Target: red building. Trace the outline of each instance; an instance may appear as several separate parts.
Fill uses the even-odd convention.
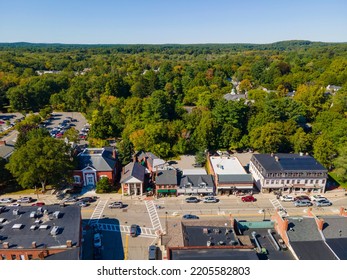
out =
[[[118,164],[116,152],[112,147],[106,147],[104,148],[87,148],[77,156],[78,165],[77,169],[73,171],[74,183],[75,186],[93,188],[100,179],[104,177],[108,178],[111,184],[115,183],[117,172],[117,164]]]

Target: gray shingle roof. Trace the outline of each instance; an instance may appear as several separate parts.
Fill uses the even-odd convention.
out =
[[[319,171],[326,172],[327,170],[318,162],[312,157],[307,155],[300,156],[299,154],[276,154],[272,156],[269,154],[254,154],[252,157],[252,161],[254,157],[263,167],[267,172],[272,171],[272,172],[281,171]]]
[[[329,239],[334,238],[347,238],[347,217],[325,217],[323,218],[324,220],[323,233],[325,237],[325,238]]]
[[[121,179],[120,183],[123,183],[127,181],[132,177],[133,177],[143,182],[144,181],[145,171],[145,167],[140,164],[137,162],[131,162],[124,167],[121,177]]]
[[[98,149],[99,150],[91,149],[86,149],[81,153],[79,154],[77,158],[78,162],[78,170],[82,170],[87,167],[89,166],[97,170],[98,171],[112,171],[114,168],[116,164],[116,159],[113,158],[112,153],[112,148],[106,147],[108,148]],[[91,152],[94,151],[95,153]]]
[[[199,187],[199,182],[205,182],[207,187],[214,187],[212,175],[185,175],[181,178],[180,182],[180,186],[183,187],[189,182],[192,186],[193,187]]]
[[[158,171],[158,173],[156,177],[156,184],[159,185],[177,185],[178,183],[178,179],[176,170],[160,170],[162,171]]]
[[[32,242],[36,242],[38,248],[58,246],[65,246],[67,240],[72,240],[72,246],[80,246],[80,240],[79,236],[80,230],[81,210],[79,206],[71,205],[72,206],[61,207],[58,205],[49,205],[41,207],[48,210],[48,215],[43,214],[39,217],[41,221],[40,225],[48,225],[48,229],[39,229],[31,230],[30,227],[34,224],[35,218],[30,218],[30,212],[37,211],[38,207],[28,206],[24,206],[18,207],[21,215],[14,215],[13,212],[14,207],[8,207],[5,211],[0,214],[0,218],[6,219],[4,223],[1,223],[0,236],[9,243],[10,247],[17,248],[21,247],[26,248],[31,248]],[[53,237],[50,233],[53,227],[53,226],[59,226],[61,232],[57,235]],[[56,219],[57,218],[50,219],[49,216],[56,211],[60,211],[60,218]],[[21,229],[14,229],[12,228],[14,224],[22,224]]]
[[[15,142],[11,141],[9,141],[5,143],[7,144],[5,145],[1,145],[0,148],[0,157],[7,159],[14,151],[15,147],[14,148]]]
[[[218,182],[223,184],[224,183],[253,183],[253,179],[251,174],[240,174],[234,175],[220,174],[222,175],[218,175]]]
[[[347,249],[346,251],[347,245],[347,238],[335,238],[331,239],[326,239],[326,242],[329,246],[334,252],[338,257],[341,260],[347,260]]]
[[[301,218],[288,218],[289,223],[288,224],[288,229],[287,233],[290,241],[317,241],[322,240],[322,237],[319,232],[318,229],[315,219],[313,218],[299,217]]]
[[[291,245],[295,253],[301,261],[302,260],[335,260],[337,259],[333,253],[326,245],[323,241],[298,241],[296,242],[291,242]]]

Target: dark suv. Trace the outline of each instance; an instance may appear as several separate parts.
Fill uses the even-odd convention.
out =
[[[157,260],[157,246],[153,245],[149,246],[148,260]]]
[[[199,201],[200,200],[196,197],[189,197],[184,200],[188,203],[198,203]]]
[[[132,224],[130,228],[130,236],[132,237],[136,237],[138,234],[138,225],[134,224]]]

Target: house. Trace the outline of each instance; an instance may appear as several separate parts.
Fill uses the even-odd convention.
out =
[[[221,195],[225,194],[229,195],[235,192],[249,192],[253,191],[253,179],[251,174],[248,174],[240,162],[237,157],[231,156],[226,156],[223,155],[219,156],[210,156],[208,159],[208,163],[209,169],[214,177],[214,181],[216,186],[216,193]]]
[[[155,192],[157,196],[168,195],[172,195],[176,196],[177,195],[177,191],[179,179],[179,175],[180,176],[176,170],[159,170],[161,171],[157,171],[155,182],[155,188],[156,186]]]
[[[214,188],[213,177],[210,175],[190,175],[186,174],[188,175],[183,175],[180,179],[179,187],[178,187],[177,191],[177,195],[183,195],[181,194],[188,195],[213,195],[214,193]]]
[[[0,141],[0,157],[5,158],[3,159],[8,160],[11,155],[14,151],[15,147],[15,142],[11,141]]]
[[[157,170],[161,170],[164,169],[164,166],[166,162],[150,152],[145,152],[141,151],[135,155],[135,161],[137,161],[147,168],[150,174],[150,176],[152,179],[153,181],[155,178],[155,173]]]
[[[72,260],[77,260],[81,258],[81,241],[82,237],[81,222],[81,210],[79,206],[73,205],[64,207],[57,205],[49,205],[42,207],[25,206],[15,207],[6,207],[5,211],[0,211],[0,260],[20,260],[43,259]]]
[[[313,158],[313,157],[302,154],[254,154],[251,159],[250,164],[250,171],[252,174],[256,185],[261,192],[266,193],[273,191],[288,192],[324,192],[329,171]]]
[[[103,148],[87,148],[77,155],[77,169],[73,171],[74,185],[81,187],[89,187],[93,188],[100,179],[104,177],[108,178],[110,183],[112,184],[115,182],[118,169],[118,162],[117,157],[116,150],[111,147],[107,147]]]
[[[142,195],[144,191],[145,181],[145,172],[146,168],[144,166],[137,162],[131,162],[124,167],[121,175],[121,179],[120,181],[122,189],[122,194],[125,195]]]

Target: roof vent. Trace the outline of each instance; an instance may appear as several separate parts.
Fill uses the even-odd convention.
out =
[[[60,230],[58,226],[54,226],[51,231],[50,234],[53,236],[57,236],[55,235],[59,234],[59,230]]]
[[[12,213],[14,214],[12,215],[19,215],[19,209],[13,209]]]
[[[41,222],[41,220],[40,219],[36,219],[34,223],[36,224],[40,224]]]
[[[37,229],[38,225],[34,224],[36,225],[32,225],[30,228],[31,231],[33,231]]]
[[[9,249],[9,242],[3,242],[3,249]]]
[[[60,211],[56,211],[53,213],[53,217],[56,219],[59,219],[60,215]]]
[[[21,229],[22,228],[22,224],[14,224],[12,227],[12,229]]]
[[[0,218],[0,223],[3,223],[7,220],[5,218]]]
[[[37,209],[37,213],[42,214],[43,210],[43,209],[44,208],[40,207],[38,208]]]
[[[33,210],[30,214],[30,218],[36,218],[36,212],[34,211]]]
[[[277,156],[275,156],[275,161],[279,162],[277,161],[279,161],[279,157]]]
[[[47,230],[49,226],[45,224],[41,225],[40,225],[39,229],[42,230]]]

